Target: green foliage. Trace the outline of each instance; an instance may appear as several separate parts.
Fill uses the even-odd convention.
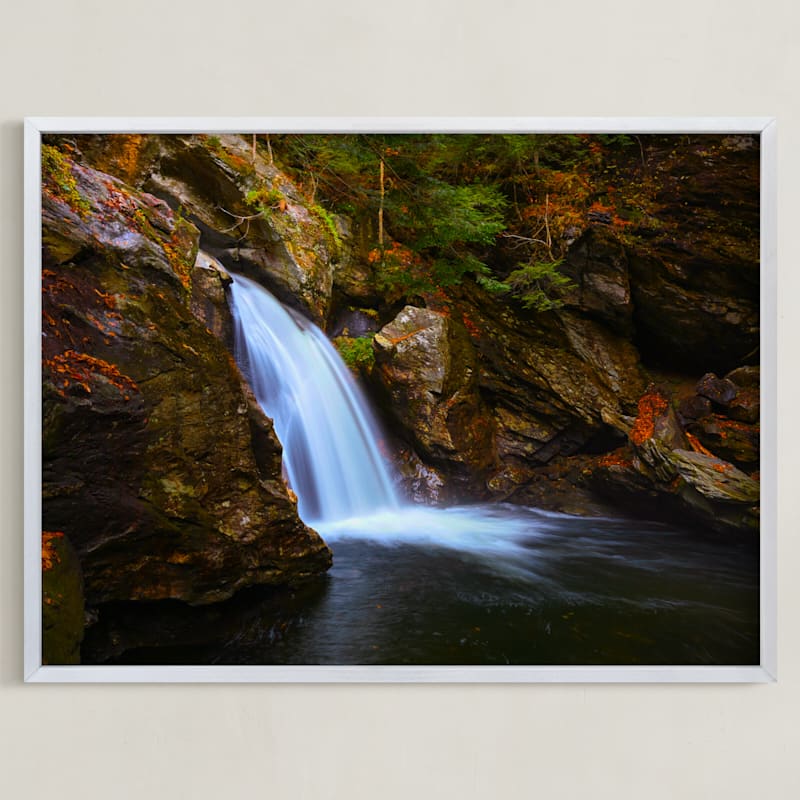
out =
[[[333,342],[345,362],[350,369],[357,372],[370,372],[375,360],[373,345],[373,335],[355,338],[344,336],[336,337]]]
[[[573,286],[573,282],[559,271],[562,261],[558,260],[551,262],[537,262],[519,265],[517,269],[510,273],[506,281],[511,294],[519,298],[525,308],[541,312],[561,307],[563,303],[560,296]]]
[[[41,151],[42,177],[43,185],[47,188],[57,197],[66,203],[70,208],[81,216],[86,216],[90,210],[90,204],[86,198],[81,195],[77,187],[77,181],[72,172],[72,163],[66,155],[56,148],[50,145],[43,145]]]
[[[459,283],[467,274],[483,271],[482,250],[493,245],[497,234],[505,228],[506,197],[488,181],[464,181],[452,171],[454,137],[422,135],[304,135],[277,139],[298,179],[311,181],[311,193],[322,192],[335,210],[375,221],[382,211],[387,241],[375,243],[374,258],[378,284],[389,291],[408,293],[430,292],[439,287]],[[340,243],[334,220],[326,209],[317,204],[313,209],[325,224],[336,243]]]
[[[278,207],[281,203],[285,201],[283,193],[277,189],[263,184],[248,191],[245,197],[245,201],[251,206],[258,209],[270,209]]]
[[[310,211],[316,215],[324,225],[336,248],[340,253],[342,248],[342,241],[334,217],[329,211],[319,204],[315,204],[310,207]]]
[[[471,244],[490,245],[494,242],[495,236],[505,228],[503,213],[506,206],[506,199],[492,186],[479,184],[455,186],[439,181],[432,180],[423,184],[407,214],[411,246],[418,252],[427,250],[448,251],[460,245]],[[398,220],[400,229],[404,229],[403,220]]]
[[[629,147],[635,144],[635,137],[627,134],[598,134],[597,139],[606,147]]]
[[[618,185],[618,164],[637,159],[636,137],[620,134],[308,134],[275,136],[272,141],[284,164],[313,199],[323,196],[325,207],[367,221],[373,237],[370,255],[378,286],[398,298],[429,293],[473,278],[490,293],[518,299],[528,308],[544,310],[558,306],[568,281],[557,269],[570,244],[586,226],[589,212],[603,210],[621,235],[630,219],[619,203],[626,189]],[[509,264],[520,264],[509,273]]]
[[[476,278],[477,283],[487,291],[492,294],[505,294],[511,291],[510,284],[495,277],[487,269],[486,273],[479,274]]]
[[[245,196],[245,202],[266,220],[269,220],[276,209],[284,208],[286,202],[284,196],[278,189],[270,187],[262,183],[261,185],[248,191]]]

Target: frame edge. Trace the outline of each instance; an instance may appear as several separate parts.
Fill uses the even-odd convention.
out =
[[[180,682],[201,683],[237,682],[260,683],[446,683],[634,683],[768,683],[777,681],[777,125],[774,117],[530,118],[465,117],[455,118],[315,118],[119,118],[26,117],[24,121],[24,416],[23,429],[24,451],[24,612],[23,679],[25,683],[64,683],[87,682],[134,683]],[[762,450],[772,454],[762,462],[761,573],[761,665],[741,667],[714,666],[704,667],[663,666],[651,667],[502,667],[500,673],[484,667],[291,667],[139,667],[47,666],[42,664],[41,513],[41,201],[41,136],[49,132],[113,132],[179,133],[206,130],[214,132],[292,131],[369,132],[384,130],[454,132],[486,131],[489,124],[495,132],[565,132],[581,129],[595,133],[629,131],[656,133],[757,133],[761,135],[761,277],[762,407],[767,411]]]

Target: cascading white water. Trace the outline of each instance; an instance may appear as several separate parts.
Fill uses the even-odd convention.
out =
[[[255,281],[236,275],[231,289],[236,358],[264,411],[273,419],[275,430],[283,446],[283,462],[290,485],[297,495],[299,515],[308,524],[328,523],[394,509],[399,505],[392,481],[378,447],[379,433],[378,427],[355,380],[323,332],[314,324],[291,312]]]

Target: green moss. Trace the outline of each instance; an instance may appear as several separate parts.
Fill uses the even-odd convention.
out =
[[[91,207],[88,200],[81,195],[77,187],[77,181],[72,171],[72,163],[68,157],[55,147],[43,144],[41,154],[42,162],[42,179],[43,187],[65,203],[81,217],[87,217]]]
[[[211,135],[207,137],[202,141],[208,151],[234,171],[242,175],[249,176],[253,175],[255,171],[254,165],[242,157],[225,149],[219,137]]]
[[[310,211],[317,216],[323,224],[331,238],[332,242],[340,253],[343,247],[334,216],[326,209],[322,205],[315,204],[310,207]]]
[[[261,185],[248,191],[245,197],[246,203],[254,209],[262,213],[267,220],[274,210],[281,208],[286,202],[283,193],[278,189],[270,187],[265,184]]]
[[[374,365],[375,356],[372,342],[375,334],[367,336],[355,338],[344,336],[336,337],[333,342],[348,367],[355,372],[364,372],[369,373]]]
[[[357,312],[363,314],[376,322],[381,318],[377,309],[365,307],[360,307],[351,305],[347,307],[350,312]]]

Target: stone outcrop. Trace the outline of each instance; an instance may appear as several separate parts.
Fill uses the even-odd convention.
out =
[[[555,458],[574,454],[594,441],[602,448],[624,438],[625,418],[635,412],[637,400],[646,383],[635,347],[626,339],[597,322],[566,308],[554,313],[525,315],[491,297],[465,290],[457,307],[459,313],[475,323],[474,346],[479,355],[479,388],[495,419],[498,460],[504,469],[512,467],[523,475],[526,469],[549,463]]]
[[[122,157],[130,165],[125,172],[127,181],[181,209],[186,218],[202,231],[206,252],[265,285],[282,301],[300,310],[323,327],[330,311],[334,273],[350,251],[348,225],[308,200],[297,185],[256,149],[255,154],[246,138],[238,135],[196,136],[165,135],[146,137],[110,137],[86,136],[76,139],[86,160],[100,168],[118,165]]]
[[[605,227],[596,225],[589,228],[569,249],[567,257],[561,271],[573,281],[573,286],[564,297],[566,305],[602,322],[611,330],[626,336],[632,333],[633,306],[628,268],[628,257],[625,247],[615,235]]]
[[[758,530],[758,507],[760,491],[758,483],[731,463],[710,453],[681,426],[669,397],[661,389],[651,386],[638,402],[638,415],[630,431],[628,445],[603,457],[586,472],[592,485],[618,499],[625,498],[632,503],[656,508],[683,519],[687,524],[702,525],[709,529],[726,532]]]
[[[719,374],[757,358],[759,339],[759,150],[747,137],[705,137],[692,145],[676,149],[669,141],[648,152],[648,179],[655,184],[655,203],[643,219],[630,226],[625,233],[637,345],[648,360],[668,364],[679,364],[685,372],[700,372],[712,369]]]
[[[723,378],[719,378],[713,373],[705,374],[696,385],[694,395],[684,398],[679,407],[687,429],[711,452],[745,470],[757,469],[760,456],[760,415],[759,370],[755,367],[743,367],[733,371]]]
[[[43,203],[43,522],[46,529],[65,532],[79,554],[88,605],[114,600],[173,598],[197,605],[222,600],[247,585],[291,583],[318,574],[330,566],[330,552],[316,533],[302,524],[281,476],[281,449],[269,421],[255,404],[223,342],[230,334],[224,315],[224,275],[197,259],[198,228],[154,196],[130,188],[112,176],[66,160],[74,185],[70,191],[45,176]]]
[[[477,355],[464,325],[446,315],[428,309],[407,306],[374,337],[375,361],[373,379],[387,399],[390,412],[410,437],[415,450],[428,463],[446,466],[456,494],[460,491],[481,492],[485,477],[494,462],[494,425],[490,414],[479,393]]]
[[[423,462],[435,468],[437,477],[468,489],[470,495],[522,500],[543,496],[540,468],[593,443],[602,450],[623,441],[645,381],[635,348],[624,338],[594,320],[566,308],[556,314],[522,317],[514,309],[464,287],[459,301],[444,311],[407,307],[375,336],[376,368],[372,375],[392,419],[390,426],[413,447]],[[570,504],[561,495],[558,507],[592,506],[588,497]]]

